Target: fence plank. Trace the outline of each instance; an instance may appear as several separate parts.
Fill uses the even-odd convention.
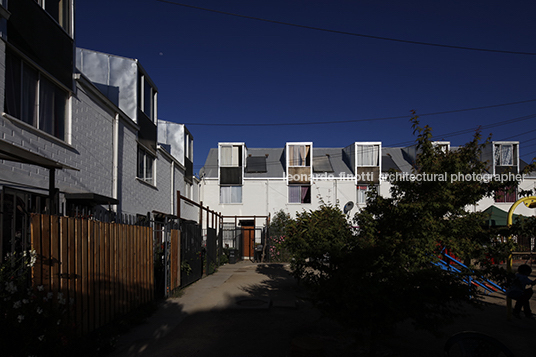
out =
[[[42,276],[43,260],[41,238],[41,221],[42,215],[31,215],[31,239],[32,249],[36,251],[37,258],[33,268],[32,269],[32,275],[33,281],[36,286],[42,285]]]
[[[99,309],[97,314],[99,317],[99,326],[105,325],[104,324],[109,321],[106,321],[106,299],[107,285],[108,277],[106,276],[107,272],[105,263],[108,256],[106,253],[106,246],[104,245],[106,241],[105,237],[106,231],[106,223],[100,221],[99,226],[100,233],[99,234],[99,247],[98,254],[97,258],[99,259]]]
[[[155,283],[154,279],[155,275],[154,258],[155,254],[153,240],[153,235],[150,231],[149,236],[147,242],[147,248],[149,252],[149,256],[148,257],[150,264],[149,273],[150,271],[149,277],[149,281],[150,285],[149,290],[150,298],[151,302],[154,298],[155,288]]]
[[[50,270],[51,290],[54,294],[55,298],[56,297],[60,287],[59,276],[60,251],[59,230],[59,221],[57,216],[50,216],[50,239]]]
[[[112,249],[111,240],[111,234],[112,224],[107,223],[104,228],[105,229],[104,240],[105,263],[104,270],[104,275],[103,275],[105,283],[104,299],[105,303],[104,319],[107,323],[111,321],[110,317],[111,315],[111,300],[110,302],[111,295],[112,273],[111,265],[113,257],[111,253]]]
[[[149,227],[136,226],[92,221],[85,219],[60,217],[44,215],[31,215],[31,247],[37,251],[39,259],[32,271],[35,284],[44,285],[48,291],[57,292],[61,291],[67,301],[73,300],[74,304],[69,321],[75,324],[78,334],[85,334],[107,323],[120,313],[124,313],[154,299],[154,259],[153,230]],[[179,256],[178,230],[171,233],[174,239],[172,258]],[[171,261],[175,272],[180,270],[178,261]],[[173,284],[178,285],[176,277]]]
[[[42,284],[47,291],[52,291],[51,281],[50,274],[50,256],[51,258],[50,249],[50,215],[43,215],[41,222],[41,254],[43,258],[42,263]]]
[[[76,218],[67,218],[65,219],[68,223],[68,250],[69,278],[68,282],[69,296],[68,300],[70,305],[72,301],[75,305],[70,307],[71,315],[71,320],[69,321],[76,323],[76,284],[77,280],[76,263],[76,236],[75,238],[76,230]]]
[[[91,238],[88,234],[89,222],[85,220],[81,220],[81,235],[79,236],[81,248],[80,257],[81,255],[81,272],[80,276],[81,284],[82,313],[81,316],[82,332],[87,334],[89,325],[89,312],[88,308],[89,302],[88,279],[88,244]]]

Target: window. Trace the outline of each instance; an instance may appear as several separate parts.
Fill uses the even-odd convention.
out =
[[[369,192],[369,186],[365,185],[360,185],[362,186],[357,186],[357,202],[358,204],[362,204],[366,203],[367,195],[368,190]]]
[[[6,50],[6,81],[5,104],[4,106],[6,113],[20,120],[62,140],[65,138],[65,130],[66,110],[68,97],[68,93],[62,89],[37,70],[11,52]]]
[[[156,111],[157,105],[157,93],[156,89],[152,86],[149,79],[146,75],[140,74],[138,78],[138,90],[139,100],[138,104],[139,108],[152,122],[156,122],[157,115]]]
[[[241,151],[241,146],[229,145],[221,145],[220,148],[220,166],[227,167],[241,167],[242,165],[241,155],[242,149]]]
[[[242,186],[220,186],[220,203],[223,204],[242,203]]]
[[[496,144],[495,147],[494,157],[494,161],[496,166],[514,166],[517,164],[515,148],[516,145],[512,144]]]
[[[356,145],[356,166],[379,166],[379,145]]]
[[[495,202],[498,203],[513,203],[517,201],[517,191],[514,187],[514,189],[510,188],[506,188],[502,190],[497,190],[495,193]]]
[[[66,32],[70,34],[70,20],[69,22],[71,12],[70,5],[71,0],[36,0],[37,3],[63,28]]]
[[[185,136],[185,157],[190,160],[193,161],[193,139],[191,135],[187,132],[186,132],[184,138]]]
[[[298,166],[302,167],[311,165],[310,158],[311,145],[288,145],[288,157],[289,163],[288,161],[288,166]]]
[[[154,164],[155,158],[144,149],[142,147],[138,147],[137,165],[137,177],[142,180],[150,184],[154,184]]]
[[[289,203],[311,203],[311,194],[310,189],[311,187],[307,185],[291,185],[293,186],[289,186]]]

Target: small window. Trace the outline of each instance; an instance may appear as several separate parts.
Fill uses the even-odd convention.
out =
[[[37,3],[68,33],[70,34],[70,27],[71,5],[70,7],[71,1],[69,0],[36,0]]]
[[[362,186],[357,186],[357,203],[360,204],[365,204],[367,199],[367,193],[369,190],[369,186],[367,185],[360,185]]]
[[[242,186],[220,186],[220,203],[223,204],[235,204],[242,203]]]
[[[152,86],[147,76],[140,73],[138,77],[138,94],[139,98],[138,105],[139,109],[153,122],[157,121],[156,117],[157,99],[157,93],[156,89]]]
[[[138,154],[137,161],[138,165],[137,172],[137,177],[142,180],[150,184],[154,184],[154,164],[155,158],[144,149],[142,147],[138,147]]]
[[[242,160],[241,155],[242,151],[242,147],[237,145],[221,145],[220,148],[220,166],[225,167],[242,167]]]
[[[308,185],[291,185],[293,186],[289,186],[289,203],[311,203],[311,187]]]
[[[515,145],[511,144],[495,144],[495,155],[494,160],[496,166],[513,166],[516,164],[515,153]]]
[[[495,195],[495,202],[498,203],[513,203],[517,201],[517,190],[514,188],[507,188],[505,189],[496,191],[494,197]]]
[[[5,91],[4,106],[6,113],[22,121],[62,140],[65,138],[65,123],[67,116],[66,112],[68,97],[68,93],[62,89],[44,75],[9,51],[6,51],[6,84]]]
[[[356,145],[356,166],[379,166],[379,158],[380,154],[379,145]]]
[[[303,167],[309,167],[311,164],[310,154],[311,154],[311,145],[288,145],[288,161],[289,159],[288,166],[290,167],[294,166]]]

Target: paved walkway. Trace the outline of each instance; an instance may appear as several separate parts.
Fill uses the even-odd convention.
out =
[[[145,325],[138,326],[119,339],[117,351],[111,356],[231,356],[235,357],[274,356],[365,356],[365,350],[352,344],[355,336],[327,319],[308,302],[305,294],[290,275],[286,266],[275,264],[256,264],[249,262],[240,262],[219,267],[217,272],[187,287],[181,297],[167,299]],[[443,356],[443,346],[448,337],[457,332],[470,330],[484,332],[498,339],[506,345],[519,357],[536,357],[535,335],[536,331],[536,322],[525,319],[515,319],[507,320],[504,296],[498,294],[488,296],[486,307],[482,310],[471,309],[472,315],[445,328],[445,335],[437,337],[423,331],[415,331],[410,324],[401,324],[397,329],[396,334],[385,341],[377,356],[420,357]]]

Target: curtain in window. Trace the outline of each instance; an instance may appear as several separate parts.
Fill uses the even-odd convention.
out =
[[[42,77],[40,81],[39,100],[39,129],[40,129],[54,136],[54,103],[55,105],[54,96],[54,85],[49,81]]]
[[[42,75],[39,81],[39,129],[61,139],[64,139],[64,130],[66,103],[67,97],[66,93],[59,88],[49,80]]]
[[[379,146],[375,145],[357,145],[357,166],[378,166]]]
[[[37,71],[26,65],[23,65],[23,80],[22,85],[23,89],[22,104],[22,110],[20,119],[29,124],[37,127],[37,93],[38,75]]]
[[[146,154],[145,155],[145,180],[149,182],[152,182],[153,178],[153,168],[154,160],[150,155]]]
[[[221,161],[220,165],[223,166],[232,166],[232,146],[221,146],[220,149],[221,150],[220,157]]]
[[[495,202],[500,203],[511,203],[516,202],[517,198],[517,194],[516,189],[513,189],[509,187],[503,190],[497,190],[495,193]]]
[[[4,107],[5,112],[16,118],[21,118],[21,61],[10,53],[9,51],[6,51],[5,84],[5,103]]]
[[[366,193],[368,190],[368,186],[357,186],[357,203],[366,203]]]
[[[235,203],[242,203],[242,186],[221,186],[220,189],[220,203],[224,204]]]
[[[231,186],[231,203],[241,203],[242,201],[242,186]]]
[[[501,165],[506,166],[511,166],[514,164],[513,161],[513,146],[511,145],[501,145]]]
[[[289,155],[289,166],[308,166],[308,158],[310,150],[310,145],[288,145]]]
[[[137,176],[138,178],[142,178],[144,177],[145,167],[145,155],[144,151],[140,148],[138,148],[137,162],[138,162]]]
[[[224,204],[232,202],[231,201],[231,192],[230,187],[226,186],[221,186],[220,189],[220,203]]]
[[[289,203],[301,203],[301,186],[289,186]]]
[[[310,186],[301,186],[301,203],[311,203],[310,190]]]

